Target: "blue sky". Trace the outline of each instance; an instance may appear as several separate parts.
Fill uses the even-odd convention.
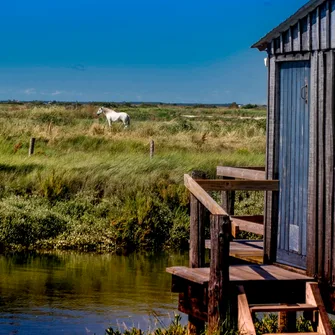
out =
[[[2,47],[0,53],[0,99],[79,101],[150,101],[163,102],[222,103],[235,101],[239,103],[266,103],[267,75],[263,60],[266,54],[250,47],[256,41],[306,3],[305,0],[116,0],[8,0],[0,3],[0,27],[2,39]]]

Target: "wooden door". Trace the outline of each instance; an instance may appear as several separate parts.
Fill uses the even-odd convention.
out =
[[[309,61],[294,61],[290,62],[282,62],[279,66],[279,109],[278,170],[280,188],[279,186],[278,229],[277,262],[286,264],[301,268],[306,268],[306,239],[308,184],[309,140],[309,95],[310,65]]]

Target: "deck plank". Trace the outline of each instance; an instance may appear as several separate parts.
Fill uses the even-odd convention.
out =
[[[259,256],[259,257],[263,256],[263,240],[235,240],[231,242],[230,243],[230,253],[231,255],[250,256]],[[209,249],[211,248],[210,241],[211,240],[206,240],[205,243],[206,248]]]
[[[274,281],[278,280],[283,281],[303,281],[301,282],[313,281],[313,278],[302,274],[293,272],[271,265],[234,265],[229,267],[230,277],[230,281],[236,284],[241,284],[253,281]],[[179,277],[202,285],[208,283],[209,279],[209,268],[191,268],[180,266],[175,267],[170,267],[166,269],[167,272]]]

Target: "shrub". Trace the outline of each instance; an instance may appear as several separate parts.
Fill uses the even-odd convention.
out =
[[[22,197],[10,197],[0,202],[0,242],[5,242],[8,244],[15,244],[27,247],[32,245],[39,240],[44,239],[53,238],[66,229],[66,222],[60,215],[49,208],[47,204],[36,199],[26,199]]]

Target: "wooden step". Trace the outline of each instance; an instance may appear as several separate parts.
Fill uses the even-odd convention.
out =
[[[264,312],[272,312],[291,311],[293,312],[298,311],[313,311],[318,310],[317,306],[310,304],[306,304],[299,303],[295,304],[290,304],[270,305],[250,305],[250,309],[251,313]]]

